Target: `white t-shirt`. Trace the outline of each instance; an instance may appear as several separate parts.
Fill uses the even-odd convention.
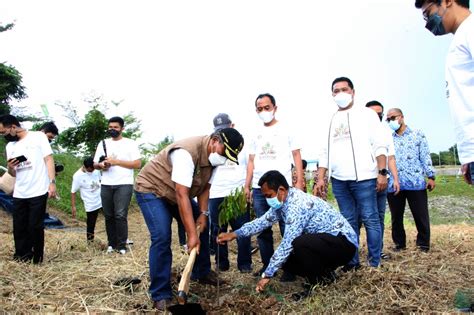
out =
[[[71,189],[71,193],[76,193],[79,189],[81,198],[83,201],[86,212],[94,211],[101,208],[102,206],[100,191],[100,171],[95,170],[91,173],[86,173],[81,167],[73,176],[72,186]]]
[[[52,150],[47,138],[43,132],[35,131],[28,131],[26,135],[22,140],[14,142],[9,142],[6,147],[7,159],[9,159],[23,155],[27,158],[27,161],[20,163],[16,168],[16,179],[13,197],[23,199],[37,197],[45,194],[48,192],[49,184],[49,180],[47,168],[44,158],[49,155],[52,155]]]
[[[239,153],[238,157],[239,165],[228,159],[225,164],[220,166],[216,167],[213,173],[212,180],[212,184],[210,190],[210,198],[222,198],[230,195],[232,191],[245,185],[246,174],[247,160],[247,155],[244,150]]]
[[[195,166],[190,153],[184,149],[177,149],[170,152],[169,157],[171,162],[172,168],[171,180],[174,182],[189,188],[191,188],[194,174]],[[209,182],[212,183],[212,174]]]
[[[474,50],[474,18],[472,13],[458,28],[455,34],[447,55],[446,64],[446,93],[450,107],[451,114],[454,122],[454,129],[460,162],[463,164],[474,162],[474,58],[473,54]]]
[[[126,138],[123,138],[119,140],[106,139],[105,141],[107,153],[107,156],[115,159],[127,161],[134,161],[141,158],[138,146],[134,140]],[[134,179],[134,171],[131,169],[115,165],[110,167],[109,169],[102,172],[102,185],[124,185],[128,184],[133,185]],[[100,141],[97,148],[94,158],[94,162],[98,163],[101,156],[105,155],[102,141]]]
[[[332,172],[331,176],[339,180],[356,180],[356,175],[352,147],[351,136],[348,117],[349,110],[336,112],[333,118],[331,127],[333,131],[332,136],[332,144],[331,148],[332,152]]]
[[[291,164],[294,162],[293,159],[292,151],[301,149],[301,145],[294,136],[293,131],[281,122],[278,122],[270,127],[266,127],[260,124],[251,140],[248,149],[248,155],[255,155],[254,160],[254,164],[252,188],[260,188],[257,183],[263,174],[270,170],[277,170],[284,175],[289,185],[292,186],[292,179]]]
[[[382,129],[386,138],[386,140],[388,144],[388,149],[387,160],[389,156],[394,156],[395,154],[395,149],[393,139],[393,135],[392,137],[393,132],[388,126],[388,124],[384,123],[382,123]]]

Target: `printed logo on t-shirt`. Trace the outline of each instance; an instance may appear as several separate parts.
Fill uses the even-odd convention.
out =
[[[343,123],[342,123],[339,125],[340,126],[335,128],[333,136],[335,142],[348,139],[350,138],[350,134],[349,129],[347,125]]]
[[[16,172],[19,172],[31,169],[33,168],[31,161],[28,161],[27,159],[27,161],[19,163],[16,167]]]
[[[95,191],[100,188],[100,183],[97,181],[92,181],[90,187],[91,191]]]
[[[276,152],[273,145],[268,142],[262,146],[259,155],[260,160],[275,160],[276,158]]]

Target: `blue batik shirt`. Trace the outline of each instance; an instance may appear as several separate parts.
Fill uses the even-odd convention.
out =
[[[400,186],[400,190],[422,190],[426,189],[425,177],[434,177],[435,171],[433,167],[427,140],[423,132],[419,130],[411,129],[407,127],[403,134],[399,135],[395,132],[392,133],[395,150],[395,156]],[[394,192],[392,176],[390,178],[388,192]]]
[[[351,243],[358,247],[358,238],[351,226],[341,214],[326,202],[319,198],[305,193],[297,188],[290,188],[287,197],[282,206],[278,209],[271,208],[262,216],[250,222],[245,224],[239,229],[235,231],[238,238],[246,237],[257,234],[281,220],[285,223],[285,230],[283,238],[281,242],[271,258],[268,266],[264,274],[269,277],[273,277],[276,272],[287,260],[293,249],[293,240],[303,234],[310,234],[327,233],[336,236],[340,233],[346,237]]]

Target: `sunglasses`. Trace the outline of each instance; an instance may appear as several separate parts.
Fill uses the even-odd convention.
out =
[[[402,116],[400,115],[397,115],[389,117],[386,118],[386,122],[394,121],[396,118]]]

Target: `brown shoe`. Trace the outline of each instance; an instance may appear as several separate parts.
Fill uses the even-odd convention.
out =
[[[161,299],[163,300],[155,301],[154,300],[153,307],[153,308],[160,311],[164,311],[166,310],[168,305],[171,304],[171,299]]]
[[[211,270],[206,276],[196,279],[197,282],[201,284],[208,285],[217,286],[218,278],[217,274],[215,271]],[[219,284],[225,284],[225,281],[221,279],[219,279]]]

